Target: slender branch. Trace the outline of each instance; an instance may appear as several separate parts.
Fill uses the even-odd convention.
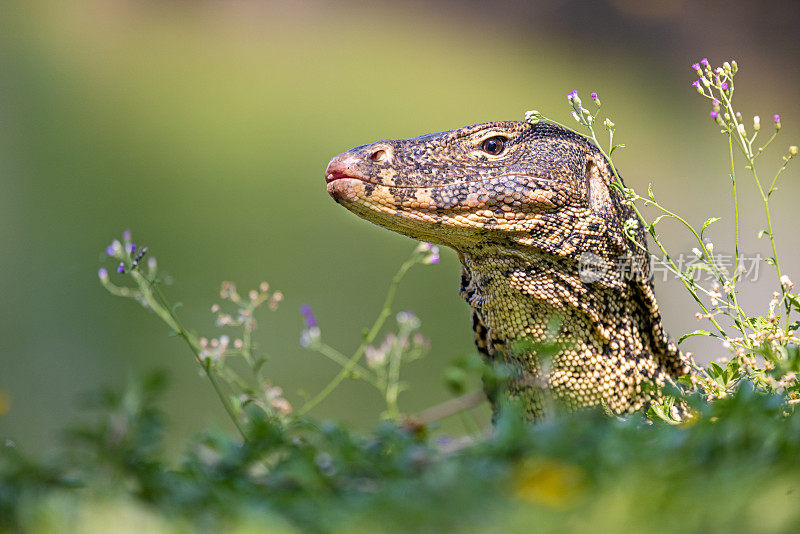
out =
[[[297,415],[299,417],[304,415],[319,404],[323,400],[353,371],[364,354],[367,346],[372,343],[382,328],[391,311],[391,307],[394,301],[399,284],[409,269],[418,261],[416,255],[403,263],[393,278],[390,285],[380,313],[378,317],[360,345],[339,373],[317,395],[298,410]]]
[[[224,408],[242,437],[246,441],[246,434],[229,400],[225,395],[211,369],[211,362],[200,357],[201,348],[198,341],[194,335],[187,332],[170,307],[166,299],[155,281],[151,280],[141,273],[131,269],[130,273],[139,285],[148,289],[141,293],[150,307],[177,335],[184,339],[212,385]]]

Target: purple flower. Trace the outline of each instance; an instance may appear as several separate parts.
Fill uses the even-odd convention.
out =
[[[569,100],[571,101],[579,96],[577,90],[574,90],[567,94],[568,101]]]
[[[715,110],[712,110],[710,113],[710,117],[714,119],[717,119],[719,112]]]
[[[700,82],[699,80],[695,80],[692,84],[695,88],[700,88]]]
[[[721,84],[721,88],[723,91],[728,89],[728,85],[727,82],[722,82]]]
[[[780,121],[780,116],[777,114],[775,114],[773,118],[773,119],[775,123],[779,123]]]
[[[98,276],[101,281],[104,282],[108,281],[109,277],[109,276],[108,272],[106,268],[100,268],[98,271]]]
[[[125,272],[125,266],[123,262],[121,262],[118,267],[117,270],[117,272],[121,274]]]
[[[123,238],[125,241],[129,241],[132,239],[132,235],[130,230],[129,229],[125,229],[123,233]]]
[[[703,58],[700,62],[703,66],[708,67],[709,67],[709,62],[707,58]]]
[[[127,247],[129,255],[134,253],[136,249],[136,245],[132,243],[130,244]]]
[[[112,243],[108,245],[106,249],[106,254],[109,256],[113,256],[115,252],[115,250],[114,243]]]
[[[591,98],[596,100],[598,97],[597,93],[595,92],[591,92],[590,95]]]
[[[697,63],[692,64],[692,69],[694,69],[696,71],[700,70],[700,64],[696,62]]]
[[[453,439],[448,437],[442,436],[443,437],[439,437],[436,439],[437,445],[441,447],[446,446],[453,442]]]
[[[306,327],[311,328],[317,326],[317,320],[315,316],[311,307],[307,304],[303,304],[300,308],[300,312],[304,315],[305,319]]]

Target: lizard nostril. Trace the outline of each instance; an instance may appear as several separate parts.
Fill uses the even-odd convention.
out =
[[[376,149],[369,155],[369,159],[376,162],[383,162],[388,160],[390,156],[386,149]]]

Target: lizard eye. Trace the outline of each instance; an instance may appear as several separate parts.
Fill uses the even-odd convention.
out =
[[[483,151],[491,155],[499,155],[504,151],[507,138],[500,136],[497,136],[487,139],[482,143],[481,147]]]

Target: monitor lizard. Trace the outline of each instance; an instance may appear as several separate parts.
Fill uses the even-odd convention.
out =
[[[409,139],[385,140],[356,147],[332,158],[325,172],[327,191],[334,200],[363,219],[407,236],[453,248],[462,264],[460,293],[471,307],[476,347],[489,360],[499,360],[513,368],[514,377],[506,386],[509,397],[520,399],[529,418],[539,418],[548,399],[556,398],[570,408],[601,405],[618,414],[646,409],[666,383],[690,372],[689,360],[666,335],[653,289],[644,231],[619,189],[612,186],[613,175],[606,159],[592,142],[565,128],[546,122],[501,121],[475,125]],[[548,362],[537,356],[543,343],[556,348]],[[626,225],[635,240],[627,238]]]

